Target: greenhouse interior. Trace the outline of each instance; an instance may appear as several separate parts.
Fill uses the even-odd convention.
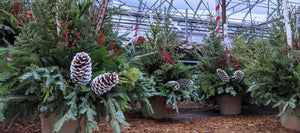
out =
[[[0,0],[0,133],[159,133],[285,133],[293,133],[300,132],[300,0],[294,0]]]

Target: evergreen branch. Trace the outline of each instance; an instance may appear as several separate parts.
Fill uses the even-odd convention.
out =
[[[109,111],[108,114],[111,114],[111,124],[113,127],[113,132],[118,133],[122,132],[120,131],[119,122],[125,126],[127,126],[128,128],[129,124],[125,121],[125,118],[119,104],[118,103],[115,99],[111,97],[109,93],[107,94],[108,96],[108,100],[107,98],[108,102],[107,103],[109,107]]]
[[[0,96],[0,102],[8,102],[18,100],[33,100],[41,98],[43,96],[4,96],[2,99]]]
[[[70,101],[66,104],[70,106],[68,111],[59,119],[57,121],[54,126],[54,130],[55,132],[59,132],[64,123],[70,120],[76,120],[76,116],[78,115],[77,112],[77,107],[76,102],[77,96],[73,96],[71,100],[72,101]]]

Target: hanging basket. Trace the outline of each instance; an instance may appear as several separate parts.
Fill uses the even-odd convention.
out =
[[[241,96],[234,96],[226,94],[222,95],[221,95],[216,98],[218,105],[219,103],[219,108],[222,115],[236,115],[240,114],[242,109],[241,108],[241,100],[242,100]]]
[[[299,117],[295,115],[294,110],[290,109],[292,108],[287,108],[285,113],[283,113],[280,117],[281,121],[281,125],[286,128],[293,131],[300,132],[300,119]],[[278,106],[280,112],[281,112],[284,106],[282,103],[280,106]],[[300,106],[298,103],[296,106],[297,107],[296,109],[299,113],[300,111]]]
[[[149,100],[151,105],[154,112],[154,114],[150,115],[149,114],[146,110],[143,110],[143,106],[145,105],[142,105],[142,110],[141,110],[143,117],[147,118],[160,119],[166,118],[166,112],[167,110],[165,102],[166,104],[166,98],[164,97],[158,96],[156,96],[150,99]]]
[[[50,116],[46,118],[45,116],[45,112],[44,112],[39,115],[41,122],[41,127],[42,133],[57,133],[54,130],[54,126],[58,119],[58,117],[54,117]],[[59,133],[75,133],[75,131],[77,127],[77,120],[71,120],[69,121],[64,123]],[[82,130],[77,133],[85,133],[84,119],[81,119],[80,123],[81,129]]]

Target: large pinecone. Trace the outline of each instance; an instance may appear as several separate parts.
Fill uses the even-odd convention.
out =
[[[234,78],[238,80],[242,80],[244,75],[243,71],[239,70],[238,70],[234,72]]]
[[[96,77],[96,78],[92,80],[91,84],[91,88],[97,95],[101,95],[111,90],[111,88],[115,86],[118,83],[119,79],[117,74],[115,73],[107,73],[100,75]]]
[[[181,85],[193,85],[193,81],[189,79],[180,79],[176,81]]]
[[[172,83],[174,85],[174,89],[177,90],[180,88],[180,84],[176,81],[168,81],[167,84],[170,83]]]
[[[228,81],[230,78],[227,73],[223,70],[218,68],[217,70],[216,70],[218,75],[222,81]]]
[[[73,83],[77,84],[78,83],[86,84],[91,80],[92,72],[91,59],[87,53],[83,52],[79,53],[77,53],[74,57],[71,63],[70,70],[70,77]]]

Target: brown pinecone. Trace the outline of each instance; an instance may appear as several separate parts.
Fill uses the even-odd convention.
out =
[[[239,70],[238,70],[234,72],[234,78],[238,80],[242,80],[242,79],[244,75],[243,71]]]
[[[74,57],[71,63],[70,70],[70,79],[71,79],[73,83],[78,84],[78,83],[87,84],[91,80],[92,72],[91,59],[87,53],[83,52],[79,53],[77,53]]]
[[[119,80],[118,76],[115,72],[113,73],[106,73],[98,76],[94,79],[93,79],[91,84],[91,88],[97,95],[101,95],[111,90],[111,88],[115,86],[117,84]]]
[[[180,79],[176,81],[181,85],[193,85],[193,81],[189,79]]]
[[[223,70],[218,68],[216,71],[218,75],[222,81],[228,81],[230,78],[227,73]]]
[[[167,84],[170,83],[174,84],[174,89],[177,90],[180,88],[180,84],[176,81],[168,81]]]

